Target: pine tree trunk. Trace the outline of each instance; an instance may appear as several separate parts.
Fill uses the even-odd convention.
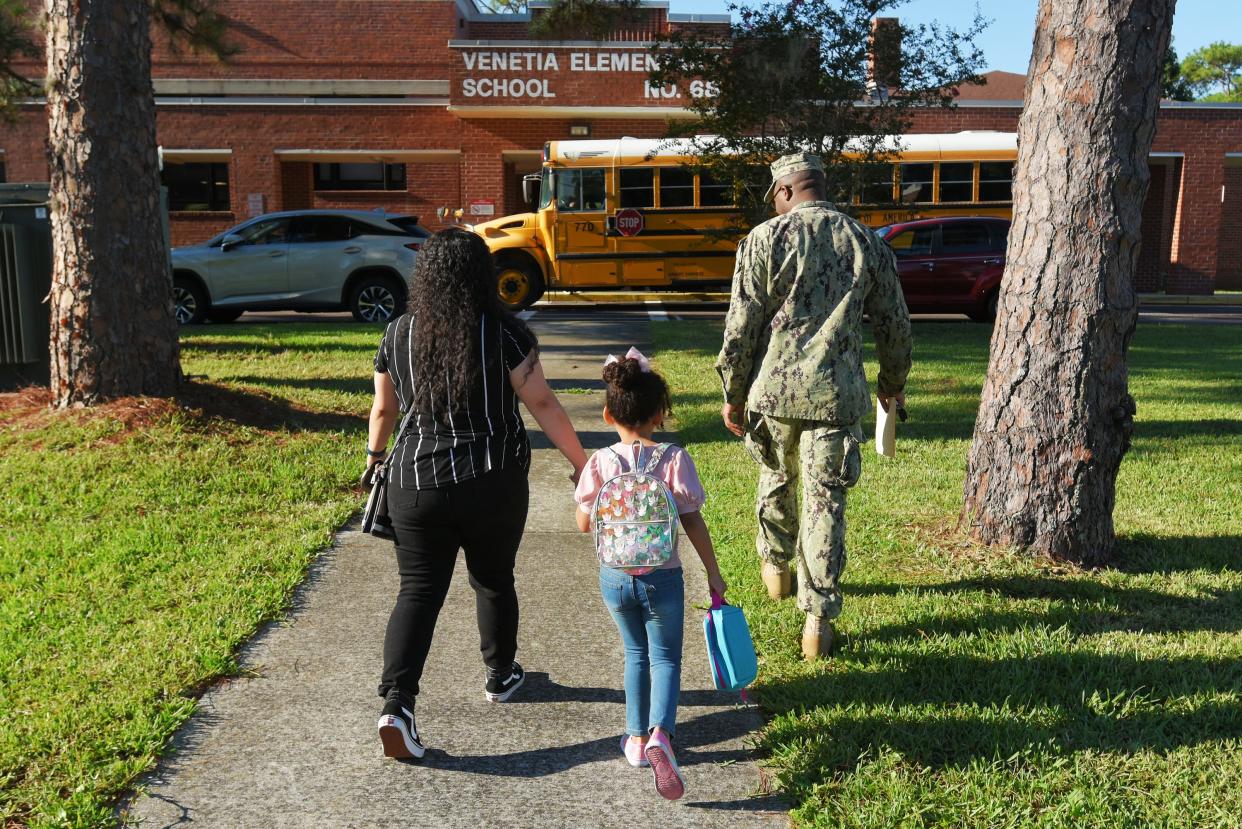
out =
[[[976,539],[1088,564],[1101,564],[1111,557],[1116,475],[1131,438],[1135,403],[1128,393],[1126,354],[1138,315],[1133,280],[1138,256],[1141,210],[1149,182],[1148,161],[1159,100],[1161,62],[1170,36],[1175,0],[1041,0],[1019,131],[1013,218],[999,312],[991,342],[990,362],[969,456],[963,516]]]
[[[53,254],[51,356],[51,388],[54,407],[84,406],[127,395],[171,396],[180,380],[178,335],[160,213],[148,1],[144,0],[45,0],[47,13],[49,149]]]

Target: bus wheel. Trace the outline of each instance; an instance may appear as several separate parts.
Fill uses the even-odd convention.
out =
[[[497,286],[499,298],[508,309],[516,311],[525,309],[532,305],[542,296],[544,289],[543,278],[532,266],[522,262],[509,260],[501,262],[497,269]]]

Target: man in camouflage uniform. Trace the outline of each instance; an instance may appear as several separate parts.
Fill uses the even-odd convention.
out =
[[[871,408],[862,355],[862,314],[871,318],[880,365],[878,384],[880,404],[904,403],[903,390],[911,361],[911,327],[892,251],[869,228],[835,210],[827,200],[822,161],[807,152],[782,157],[772,165],[773,183],[768,192],[778,215],[754,228],[739,246],[723,345],[716,366],[723,381],[725,401],[721,416],[732,433],[746,438],[748,450],[762,466],[757,495],[758,551],[763,563],[763,579],[774,599],[791,592],[789,564],[796,559],[798,606],[808,614],[801,643],[807,659],[825,657],[831,650],[834,633],[831,620],[841,613],[840,575],[844,567],[846,490],[860,478],[863,435],[858,422]],[[799,517],[797,487],[802,478],[802,509]]]

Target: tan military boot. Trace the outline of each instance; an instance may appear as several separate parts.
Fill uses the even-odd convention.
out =
[[[835,639],[835,630],[832,621],[808,614],[804,627],[802,637],[802,650],[804,658],[809,661],[828,658],[831,654]]]
[[[775,600],[785,599],[791,595],[791,574],[787,564],[774,564],[766,561],[762,567],[761,576],[770,597]]]

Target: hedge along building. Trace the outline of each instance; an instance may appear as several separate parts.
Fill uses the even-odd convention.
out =
[[[691,27],[727,31],[727,17],[676,15],[662,2],[647,2],[637,17],[605,42],[536,41],[528,33],[529,16],[481,14],[469,0],[219,0],[240,54],[226,64],[158,44],[153,63],[159,137],[164,153],[174,244],[197,242],[262,211],[309,208],[375,209],[417,215],[436,228],[436,208],[460,208],[476,219],[523,211],[520,177],[538,169],[544,142],[566,138],[662,137],[668,119],[689,117],[683,106],[691,88],[653,88],[646,82],[650,43],[662,34]],[[1139,290],[1207,294],[1215,288],[1242,288],[1242,106],[1167,103],[1162,107],[1151,161],[1152,183],[1145,207]],[[912,132],[936,133],[978,130],[1016,131],[1021,105],[1021,76],[992,72],[988,86],[963,89],[958,107],[915,112]],[[0,124],[0,180],[46,181],[46,117],[40,102],[29,103],[15,124]],[[29,64],[17,68],[31,78],[43,74],[43,65]],[[531,2],[533,15],[548,4]]]

